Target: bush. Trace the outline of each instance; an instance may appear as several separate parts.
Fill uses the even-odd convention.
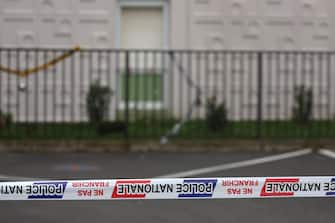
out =
[[[300,124],[306,124],[311,120],[312,116],[313,96],[312,89],[308,88],[303,85],[299,86],[294,87],[294,97],[293,116],[293,120],[299,123]]]
[[[99,123],[105,120],[109,110],[108,110],[110,102],[111,90],[107,87],[101,87],[97,81],[90,85],[90,86],[88,94],[86,99],[87,105],[87,110],[90,122],[95,123]]]
[[[97,131],[99,135],[106,135],[112,133],[125,133],[123,132],[127,131],[127,126],[125,122],[121,121],[108,122],[106,121],[107,122],[102,122],[98,124]]]
[[[10,128],[13,122],[12,114],[10,113],[3,113],[0,109],[0,129],[5,128]]]
[[[13,117],[11,113],[8,113],[4,115],[5,125],[8,129],[9,128],[12,126],[13,122]]]
[[[209,99],[206,106],[206,124],[209,129],[213,131],[222,130],[223,130],[227,123],[227,110],[225,104],[226,103],[217,104],[216,99],[214,96],[213,98]]]

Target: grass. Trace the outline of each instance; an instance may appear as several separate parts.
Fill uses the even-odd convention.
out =
[[[226,128],[220,131],[215,132],[211,131],[206,127],[206,123],[201,121],[197,122],[191,122],[186,125],[182,132],[180,136],[185,138],[192,137],[192,133],[194,134],[193,137],[199,137],[211,139],[212,138],[242,138],[246,139],[257,138],[259,135],[263,138],[279,138],[302,138],[300,139],[309,138],[330,138],[335,136],[335,122],[323,121],[315,121],[310,123],[306,125],[300,125],[296,123],[288,121],[263,121],[260,126],[256,121],[247,121],[231,122],[227,124]]]
[[[179,139],[247,139],[257,138],[260,133],[262,138],[277,139],[306,139],[329,138],[335,137],[335,121],[313,121],[306,125],[302,125],[289,121],[263,121],[259,127],[257,121],[247,121],[229,122],[225,128],[219,131],[212,131],[207,128],[206,123],[202,120],[194,120],[186,123],[181,130],[179,134],[175,137]],[[97,132],[95,126],[88,123],[47,123],[43,124],[31,123],[15,123],[9,128],[4,128],[0,130],[0,139],[13,139],[17,140],[36,139],[93,139],[124,139],[126,133],[122,130],[120,131],[114,130],[101,136]],[[142,120],[130,123],[128,130],[130,137],[136,139],[157,139],[166,134],[177,122],[173,120]]]

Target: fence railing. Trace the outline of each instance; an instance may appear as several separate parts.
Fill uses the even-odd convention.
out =
[[[146,138],[157,138],[165,136],[187,139],[260,138],[330,138],[335,136],[335,75],[333,71],[335,63],[335,52],[299,52],[217,51],[147,50],[110,50],[48,49],[10,49],[0,48],[0,139],[51,138],[55,139]]]

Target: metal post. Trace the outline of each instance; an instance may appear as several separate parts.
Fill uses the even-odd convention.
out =
[[[125,138],[128,143],[129,135],[129,77],[130,73],[129,60],[129,51],[126,51],[125,60],[125,122],[126,126],[125,131]]]
[[[258,92],[257,113],[257,138],[260,139],[261,139],[262,135],[262,116],[263,98],[263,57],[262,52],[258,52],[257,56],[258,58],[258,69],[257,67],[258,73],[258,84],[257,88]]]

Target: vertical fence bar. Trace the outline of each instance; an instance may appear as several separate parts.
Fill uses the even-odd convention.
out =
[[[275,125],[273,125],[272,137],[277,137],[282,135],[280,134],[282,134],[280,130],[281,128],[281,124],[280,115],[282,106],[281,101],[282,96],[280,95],[281,93],[280,89],[281,85],[281,76],[283,75],[282,68],[282,64],[281,62],[283,54],[284,53],[278,52],[276,56],[276,66],[275,64],[276,69],[274,81],[275,82],[275,86],[273,86],[275,94],[275,102],[273,106],[273,108],[275,111],[274,115],[274,119],[272,123],[275,123]]]
[[[34,122],[37,123],[39,122],[38,117],[39,119],[39,100],[38,96],[39,92],[39,84],[38,77],[36,74],[34,77]],[[33,64],[36,67],[39,62],[39,52],[38,50],[34,50],[34,54],[35,56]],[[38,124],[35,130],[39,134],[40,129],[39,126]]]
[[[11,113],[10,100],[11,95],[12,97],[11,80],[11,79],[9,75],[7,77],[7,102],[6,100],[7,106],[7,113]],[[7,67],[11,67],[11,52],[13,52],[9,49],[7,49]],[[14,137],[18,138],[17,137],[17,120],[15,116],[14,119],[16,123],[14,130]],[[13,136],[10,133],[8,134],[11,136]]]
[[[236,78],[235,73],[236,68],[235,66],[236,56],[236,52],[231,52],[230,63],[230,73],[231,77],[230,85],[231,85],[230,89],[230,93],[231,101],[230,99],[231,106],[230,110],[232,111],[232,115],[231,116],[233,123],[236,123],[236,101]],[[232,131],[231,133],[234,138],[236,137],[235,132],[236,125],[232,125]]]
[[[246,55],[247,64],[246,67],[247,71],[245,80],[246,78],[247,96],[246,94],[247,101],[245,105],[246,113],[246,122],[249,123],[250,120],[252,120],[252,109],[253,93],[253,77],[253,65],[252,67],[253,59],[253,54],[249,52]],[[250,124],[247,124],[247,128],[249,128],[249,131],[245,133],[247,137],[251,137],[253,134],[253,129],[248,127],[249,125]]]
[[[174,101],[175,83],[175,78],[174,80],[175,73],[173,57],[173,51],[168,51],[166,55],[168,59],[168,70],[169,78],[168,76],[169,84],[168,86],[171,87],[168,89],[169,99],[169,105],[171,113],[169,115],[169,119],[173,120],[175,116],[175,105]],[[169,124],[169,128],[171,128],[170,126]],[[173,125],[172,123],[171,125]]]
[[[43,137],[47,137],[48,135],[46,126],[47,122],[47,109],[48,111],[47,102],[47,96],[48,90],[47,92],[46,84],[47,70],[45,69],[43,69],[43,74],[42,72],[43,78],[43,92],[42,90],[43,100],[42,102],[43,106]],[[49,51],[45,50],[43,52],[43,63],[41,64],[46,64],[48,59],[48,52]]]
[[[106,58],[106,79],[107,85],[111,91],[111,96],[113,99],[113,95],[117,93],[113,89],[112,83],[111,78],[112,80],[111,73],[111,52],[106,50],[105,52]],[[109,107],[108,112],[109,110],[108,116],[108,120],[111,121],[112,121],[112,115],[111,115],[114,111],[112,110],[115,107],[110,105],[114,104],[113,103],[113,101],[111,101]],[[110,108],[112,107],[112,109]]]
[[[167,122],[166,121],[168,117],[167,116],[166,112],[168,111],[167,100],[166,92],[165,87],[167,83],[166,80],[167,73],[166,72],[165,53],[166,52],[162,51],[159,53],[160,57],[159,58],[161,62],[160,66],[159,71],[161,74],[162,75],[160,81],[161,87],[160,91],[162,100],[162,107],[160,110],[159,120],[163,123],[161,123],[160,135],[164,135],[165,134]]]
[[[260,139],[262,138],[262,117],[263,99],[263,53],[259,51],[257,56],[258,58],[258,81],[257,86],[258,92],[257,111],[257,138]]]
[[[2,100],[5,94],[3,94],[3,77],[2,79],[3,75],[3,74],[1,70],[0,71],[0,111],[3,112],[4,112],[2,108],[3,102]],[[2,57],[3,51],[0,47],[0,65],[1,67],[3,63],[2,62]],[[0,134],[0,138],[4,137],[4,136],[1,132]]]
[[[20,103],[20,95],[21,91],[20,86],[20,81],[21,77],[17,75],[15,75],[15,86],[12,86],[13,89],[15,93],[15,103],[12,105],[15,110],[15,115],[17,119],[17,122],[21,124],[22,123],[23,123],[20,116],[21,116],[20,112],[21,108]],[[21,70],[21,65],[22,67],[24,66],[24,62],[21,63],[20,58],[21,53],[22,51],[18,49],[17,49],[14,51],[13,52],[15,56],[14,59],[15,62],[13,63],[16,64],[12,67],[15,67],[16,70]],[[27,135],[25,131],[23,135]]]
[[[211,51],[206,51],[205,54],[205,56],[204,73],[203,73],[205,81],[204,90],[206,92],[205,95],[205,107],[207,104],[207,103],[213,99],[213,96],[211,90],[212,90],[210,86],[211,78],[212,75],[211,75],[209,71],[211,67]],[[210,137],[211,134],[207,131],[206,132],[206,138]],[[206,114],[208,112],[206,107]]]
[[[318,86],[316,86],[320,83],[320,79],[316,80],[314,76],[319,75],[318,70],[318,68],[317,53],[312,52],[308,59],[308,63],[310,64],[311,68],[311,73],[307,72],[309,74],[308,77],[309,77],[307,81],[306,82],[306,90],[311,90],[312,92],[312,98],[316,95],[317,95]],[[314,122],[314,120],[317,120],[317,116],[319,115],[319,109],[314,107],[313,102],[314,104],[313,99],[312,100],[312,104],[311,106],[312,110],[310,118],[308,121],[310,123],[310,127],[309,132],[306,139],[310,139],[314,137],[314,133],[316,128],[318,127],[317,123]],[[309,100],[308,98],[307,101]]]
[[[116,105],[115,107],[116,111],[115,118],[116,121],[119,121],[119,116],[120,116],[119,112],[120,106],[120,100],[122,103],[122,94],[123,84],[122,85],[117,87],[116,90],[115,104]],[[116,79],[116,83],[124,83],[122,81],[122,77],[120,73],[119,55],[119,51],[116,51],[114,52],[115,66]]]
[[[21,90],[20,89],[19,84],[21,77],[17,75],[16,74],[15,81],[15,89],[16,87],[15,94],[15,99],[16,97],[15,104],[15,114],[17,122],[20,123],[20,108],[21,110],[20,101],[20,95],[19,95]],[[14,51],[16,55],[15,56],[15,66],[14,66],[16,70],[20,70],[21,65],[20,60],[20,52],[22,52],[18,49],[17,49]],[[27,136],[27,131],[29,130],[25,129],[24,136]],[[11,87],[14,89],[14,86]],[[18,129],[15,130],[18,131]]]
[[[156,99],[156,78],[158,78],[157,68],[156,51],[153,51],[152,54],[151,61],[150,70],[152,70],[152,74],[149,74],[149,76],[148,80],[152,81],[151,82],[151,85],[149,89],[151,89],[151,94],[153,94],[149,96],[150,100],[148,101],[152,101],[152,108],[151,108],[153,112],[151,112],[150,123],[153,128],[151,129],[153,130],[151,136],[151,137],[154,136],[155,138],[158,133],[159,135],[159,129],[156,120],[156,112],[157,114],[156,102],[158,102],[160,101]]]
[[[323,114],[322,120],[324,124],[323,127],[324,130],[323,137],[327,137],[327,135],[329,131],[327,124],[329,120],[328,109],[328,105],[329,101],[327,95],[329,90],[327,82],[327,55],[326,53],[322,53],[321,55],[322,65],[322,69],[324,77],[324,80],[322,81],[326,82],[324,84],[326,90],[322,91],[322,97],[324,98],[325,102]]]
[[[302,64],[302,70],[303,68],[301,82],[299,85],[299,88],[301,86],[307,87],[306,84],[306,77],[308,74],[312,74],[312,72],[311,67],[309,70],[308,67],[308,63],[309,53],[303,53]],[[300,135],[301,136],[305,139],[307,138],[310,131],[308,127],[305,131],[305,129],[302,129],[299,125],[299,129]]]
[[[64,85],[65,81],[65,61],[61,61],[61,72],[60,70],[61,76],[60,86],[61,92],[60,97],[61,95],[60,102],[60,111],[61,109],[60,119],[63,126],[64,127],[65,120],[64,117],[65,117],[64,106],[65,105],[64,100],[65,96],[66,98]],[[62,53],[61,50],[60,53]]]
[[[130,71],[129,56],[129,52],[127,49],[125,57],[125,69],[126,67],[125,74],[125,122],[126,126],[125,131],[125,138],[127,142],[129,138],[129,81]]]
[[[133,67],[134,65],[133,82],[134,83],[133,88],[134,96],[133,100],[134,106],[133,113],[134,113],[132,118],[135,123],[138,123],[139,118],[141,115],[139,111],[143,110],[141,107],[140,102],[141,104],[141,96],[140,96],[143,90],[143,84],[140,78],[141,78],[141,66],[143,66],[143,64],[141,64],[141,56],[140,52],[137,51],[133,53],[134,58],[134,62]],[[137,132],[136,135],[137,137]]]
[[[70,89],[71,96],[70,94],[71,99],[70,112],[70,122],[76,124],[75,117],[75,104],[76,106],[75,91],[76,87],[75,83],[78,83],[75,78],[76,74],[75,69],[75,54],[72,54],[70,58],[70,74],[67,75],[70,75],[70,81],[71,91]],[[77,133],[76,136],[74,137],[77,137]]]
[[[3,78],[4,74],[1,70],[0,73],[0,101],[1,110],[3,113],[3,106],[2,108],[3,104],[4,106],[3,101],[6,94],[7,97],[7,93],[5,92],[3,92],[3,90],[5,87],[3,83],[4,83],[4,79]],[[3,57],[5,52],[4,50],[0,48],[0,65],[4,64],[3,63]],[[5,137],[6,133],[5,134],[1,134],[2,137]]]
[[[317,70],[318,70],[317,72],[319,76],[319,78],[317,77],[319,84],[317,85],[318,89],[318,99],[316,100],[320,101],[320,106],[318,114],[319,117],[316,119],[318,119],[317,123],[318,127],[317,129],[321,132],[321,136],[324,136],[324,128],[323,119],[324,113],[323,92],[323,85],[324,81],[323,76],[323,60],[322,53],[317,53],[317,66],[318,66]],[[314,123],[314,120],[313,121]]]
[[[185,50],[181,50],[183,51],[178,52],[174,59],[175,65],[177,68],[177,77],[179,80],[179,94],[180,96],[178,100],[179,102],[179,118],[182,120],[187,120],[187,114],[188,106],[187,102],[186,93],[188,85],[187,78],[188,78],[187,69],[186,64],[187,66],[187,60]],[[188,129],[186,132],[185,132],[187,136]],[[179,129],[179,133],[181,133],[180,131]]]
[[[299,82],[299,77],[301,80],[301,76],[303,72],[302,69],[303,69],[302,58],[303,55],[300,53],[295,53],[294,65],[293,80],[293,85],[292,89],[293,91],[293,95],[292,93],[293,99],[292,97],[293,102],[292,103],[294,107],[295,105],[295,99],[296,91],[295,89]],[[294,130],[292,133],[292,137],[296,137],[298,134],[298,129],[296,125],[294,125]],[[293,111],[294,110],[290,111],[293,112]],[[293,119],[295,118],[293,117],[292,117]]]
[[[240,52],[238,56],[238,68],[237,66],[238,74],[238,85],[239,91],[238,89],[239,95],[239,104],[238,102],[239,117],[238,119],[241,124],[237,126],[237,132],[239,135],[243,135],[243,128],[245,128],[244,117],[244,110],[243,106],[245,102],[244,95],[244,87],[245,87],[244,83],[245,79],[245,75],[244,70],[245,70],[244,65],[244,52]]]
[[[285,125],[283,126],[283,130],[285,130],[285,136],[288,137],[289,137],[290,127],[289,128],[289,123],[287,122],[289,115],[289,110],[288,112],[289,104],[289,93],[290,81],[289,77],[293,76],[292,75],[291,67],[289,63],[290,59],[292,55],[288,52],[289,53],[285,53],[284,58],[284,65],[285,71],[283,75],[284,75],[284,82],[282,90],[283,94],[284,108],[282,116],[283,117],[283,121],[285,121]]]
[[[327,132],[328,134],[325,135],[328,137],[332,137],[333,135],[332,127],[333,117],[331,117],[332,102],[331,101],[331,91],[332,93],[331,83],[332,79],[331,78],[331,58],[332,54],[331,53],[327,53],[326,55],[327,59],[326,66],[327,66],[326,70],[327,80],[327,104],[328,102],[327,111]]]
[[[223,80],[222,87],[223,85],[224,102],[227,109],[227,112],[229,108],[229,102],[228,96],[232,94],[228,92],[228,56],[227,52],[223,52],[223,62],[222,60],[223,66]],[[229,113],[228,111],[227,114],[228,123],[229,121]],[[230,133],[227,134],[230,135]]]
[[[28,123],[29,123],[29,107],[28,107],[30,103],[29,97],[30,93],[29,80],[27,76],[25,79],[25,83],[26,91],[25,96],[25,106],[24,110],[25,122]],[[29,69],[30,65],[29,60],[30,55],[30,51],[25,51],[25,58],[26,62],[25,67],[27,69]]]
[[[200,54],[199,52],[195,52],[195,58],[196,68],[195,74],[196,72],[196,83],[200,86],[202,85],[201,76],[201,61]],[[200,109],[197,109],[196,114],[196,119],[200,119],[201,115]],[[201,100],[201,103],[203,103],[204,98],[200,96],[203,96],[201,95],[197,95],[201,93],[196,92],[196,97],[200,97],[200,98],[195,100]],[[197,128],[197,134],[200,135],[201,133],[201,129],[199,128]]]
[[[83,90],[83,84],[85,83],[83,73],[83,62],[82,64],[83,56],[81,49],[78,53],[79,54],[78,56],[79,62],[78,60],[79,65],[78,70],[79,94],[79,115],[79,120],[80,126],[81,126],[79,135],[80,138],[84,138],[85,130],[83,123],[84,122],[83,111],[82,113],[83,106],[82,106],[85,101],[85,100],[82,99],[83,95],[85,95],[84,91]]]
[[[53,129],[53,134],[56,135],[58,134],[57,128],[56,109],[56,93],[57,89],[56,82],[57,84],[56,73],[57,65],[55,65],[52,69],[52,121],[54,126]],[[57,50],[53,50],[53,58],[56,58],[57,56]]]
[[[149,62],[150,58],[150,51],[144,50],[143,49],[144,59],[144,68],[141,72],[142,78],[141,78],[143,83],[144,89],[143,93],[144,95],[143,100],[141,100],[143,104],[143,119],[145,120],[144,125],[146,130],[145,133],[145,137],[149,137],[152,132],[148,125],[149,125],[150,119],[150,110],[148,107],[149,103],[147,102],[150,101],[149,96],[150,93],[149,92],[150,82],[148,76],[150,64]]]

